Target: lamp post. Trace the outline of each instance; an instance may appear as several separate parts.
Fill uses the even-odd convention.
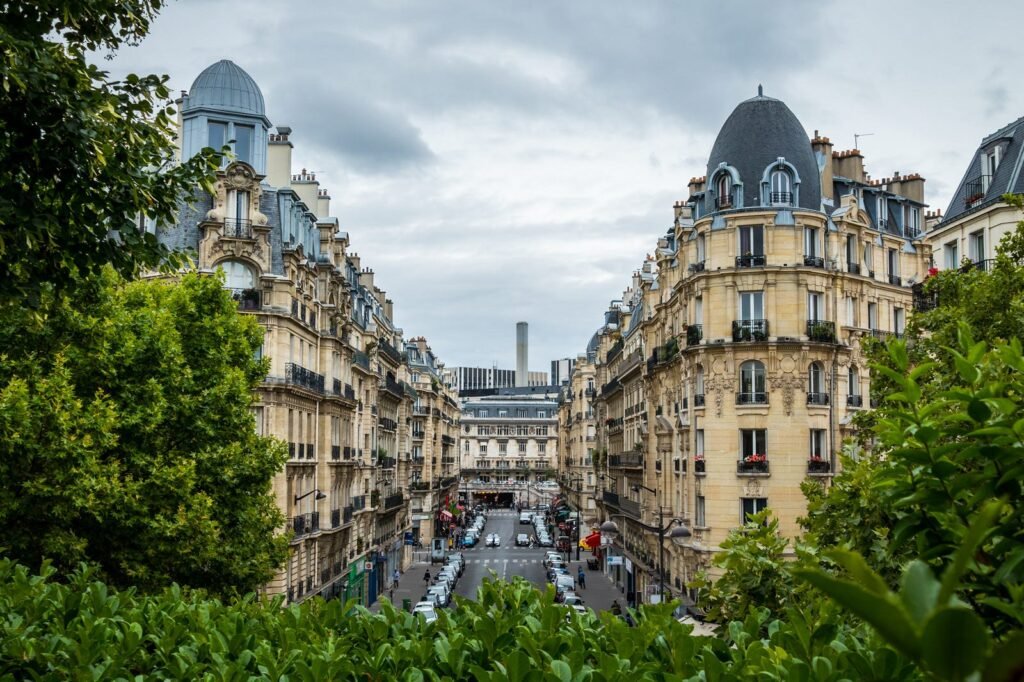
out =
[[[665,535],[671,528],[670,538],[676,547],[683,547],[692,535],[684,520],[680,518],[671,518],[667,524],[663,525],[663,513],[659,505],[659,521],[655,528],[641,522],[638,523],[644,530],[658,533],[659,541],[659,588],[662,604],[665,600],[664,561],[664,541]],[[618,525],[610,518],[600,526],[600,531],[603,536],[607,536],[612,542],[619,534]],[[671,527],[678,524],[676,528]]]
[[[581,509],[582,487],[582,475],[566,476],[567,485],[570,491],[577,493],[576,508],[577,517],[575,525],[576,562],[580,561],[580,528],[582,517]],[[569,484],[576,482],[576,488],[572,488]]]
[[[297,503],[301,500],[315,493],[316,495],[315,500],[318,501],[325,499],[328,497],[315,487],[314,489],[304,494],[294,496],[294,503],[298,504]]]

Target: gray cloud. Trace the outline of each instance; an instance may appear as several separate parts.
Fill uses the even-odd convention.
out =
[[[219,0],[170,4],[154,25],[153,35],[139,47],[124,51],[104,68],[170,73],[175,87],[186,88],[204,66],[226,56],[247,70],[263,88],[271,121],[294,127],[295,165],[314,169],[334,198],[332,208],[379,283],[396,302],[396,319],[409,335],[424,334],[447,363],[513,364],[515,321],[531,321],[532,369],[546,369],[549,360],[581,351],[607,308],[671,222],[671,202],[685,198],[688,178],[702,174],[716,132],[735,105],[764,83],[766,93],[785,100],[810,132],[817,128],[842,148],[852,146],[854,133],[876,133],[860,141],[873,175],[918,171],[928,178],[927,200],[944,209],[979,139],[1024,113],[1024,97],[1009,66],[1021,62],[1018,33],[1024,7],[1006,0],[986,14],[951,0],[930,3],[926,12],[916,5],[867,0],[854,10],[839,2],[728,3],[694,4],[663,0],[626,4],[605,0],[498,3],[467,0],[350,0],[333,3]],[[964,37],[985,34],[985,47]]]

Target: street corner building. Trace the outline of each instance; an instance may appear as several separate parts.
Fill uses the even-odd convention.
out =
[[[560,474],[582,482],[572,486],[594,498],[600,518],[614,520],[620,531],[605,553],[605,568],[636,603],[661,594],[657,576],[663,571],[665,592],[680,597],[697,570],[715,571],[709,562],[722,541],[752,513],[771,507],[788,539],[799,535],[797,520],[807,509],[800,485],[809,478],[827,486],[839,465],[837,454],[856,410],[869,409],[870,372],[861,347],[865,339],[902,335],[912,303],[912,287],[928,274],[931,248],[923,238],[924,178],[912,173],[872,181],[858,149],[836,151],[828,138],[816,133],[811,138],[784,101],[758,95],[739,104],[721,127],[703,175],[690,179],[687,198],[674,203],[673,226],[661,236],[618,300],[612,301],[572,376],[561,411]],[[690,532],[686,543],[670,543],[655,527],[661,519],[678,519]]]
[[[330,196],[310,171],[293,172],[291,128],[271,125],[260,88],[242,68],[225,59],[205,69],[178,102],[180,156],[187,160],[206,147],[232,146],[233,156],[218,170],[213,195],[196,188],[193,204],[181,206],[176,224],[158,226],[144,220],[140,226],[172,249],[193,249],[200,272],[222,271],[242,314],[255,316],[266,333],[261,353],[270,359],[270,371],[260,387],[253,409],[257,432],[287,442],[288,463],[273,481],[273,491],[288,523],[280,530],[292,540],[289,560],[263,592],[297,603],[311,596],[355,598],[368,605],[391,583],[393,571],[410,565],[413,546],[434,536],[435,524],[422,522],[439,501],[454,498],[458,477],[458,459],[454,453],[460,415],[454,390],[442,380],[444,367],[423,338],[406,339],[394,322],[394,304],[374,280],[374,273],[350,248],[350,237],[330,214]]]

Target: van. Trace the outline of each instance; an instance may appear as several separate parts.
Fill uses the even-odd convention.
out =
[[[433,538],[431,542],[431,563],[443,563],[446,555],[446,546],[447,540],[444,538]]]

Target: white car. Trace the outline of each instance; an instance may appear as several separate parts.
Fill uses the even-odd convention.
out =
[[[428,594],[434,594],[438,597],[436,601],[439,606],[448,606],[451,598],[451,593],[444,584],[438,584],[428,588]]]
[[[440,598],[438,594],[428,591],[421,600],[418,604],[427,604],[433,606],[440,606]]]
[[[419,614],[423,615],[427,623],[436,621],[438,617],[433,603],[426,601],[421,601],[416,604],[413,609],[413,615]]]
[[[500,537],[497,533],[493,533],[488,535],[486,541],[486,545],[489,547],[500,547]]]

